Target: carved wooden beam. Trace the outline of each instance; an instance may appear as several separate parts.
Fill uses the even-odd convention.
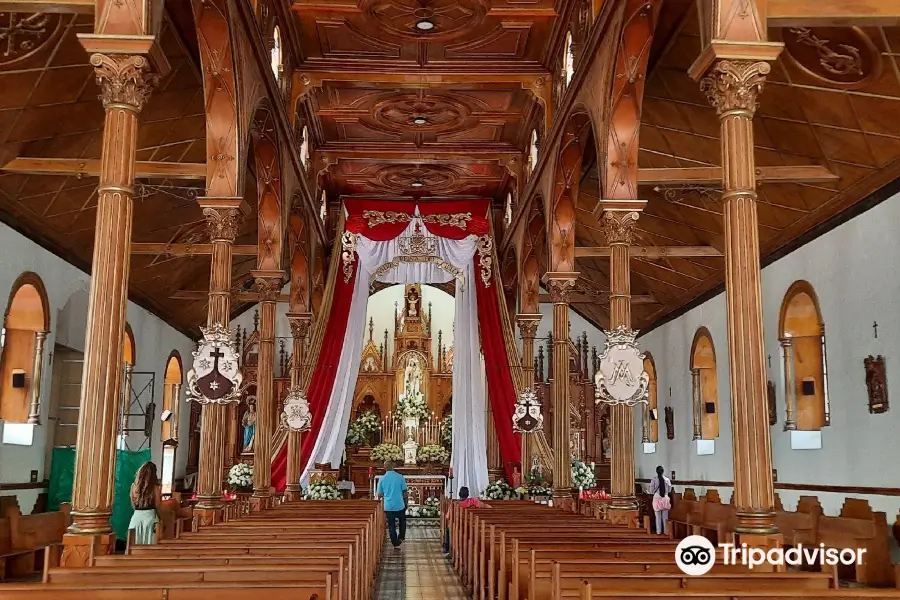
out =
[[[569,295],[569,304],[608,304],[609,300],[608,295],[600,295],[596,297],[588,294],[580,294],[574,293]],[[631,298],[631,304],[660,304],[652,295],[633,295]],[[540,294],[539,301],[542,304],[553,304],[550,294]]]
[[[192,256],[210,255],[212,252],[212,244],[189,244],[147,243],[131,243],[131,254],[147,255]],[[232,248],[232,254],[238,256],[256,256],[259,248],[255,245],[234,245]]]
[[[768,0],[766,8],[767,27],[790,27],[805,26],[809,27],[874,26],[900,26],[900,0],[854,0],[850,2],[843,0]]]
[[[93,14],[96,0],[0,0],[0,11],[4,11],[26,13],[30,12],[70,14],[74,13],[81,14]]]
[[[100,172],[100,159],[31,158],[27,157],[19,157],[10,161],[2,167],[2,171],[25,174],[75,176],[80,177],[98,177]],[[147,161],[136,161],[134,178],[156,178],[173,179],[204,180],[206,176],[206,165],[202,163],[186,163]]]
[[[718,166],[708,167],[664,168],[638,168],[638,184],[643,185],[721,185],[723,175],[722,168]],[[838,181],[839,177],[823,166],[815,165],[803,166],[760,166],[756,168],[757,182],[762,183],[818,183]]]
[[[181,290],[172,294],[169,298],[174,300],[203,301],[208,300],[209,295],[208,292],[201,290]],[[259,302],[262,298],[260,293],[256,292],[238,292],[231,295],[233,302]],[[289,294],[279,294],[277,301],[285,303],[289,302]]]
[[[722,252],[711,246],[631,246],[630,251],[631,258],[646,259],[658,259],[671,257],[686,258],[715,257],[723,257]],[[611,250],[609,246],[600,246],[598,247],[575,247],[575,258],[610,258]]]

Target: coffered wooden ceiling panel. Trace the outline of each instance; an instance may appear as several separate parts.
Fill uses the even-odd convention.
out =
[[[99,158],[104,114],[89,57],[78,42],[75,34],[93,32],[93,15],[1,13],[0,26],[14,26],[15,35],[4,39],[0,54],[0,146],[7,160],[18,157],[74,159],[76,163]],[[86,172],[76,175],[47,175],[0,172],[0,216],[5,222],[81,268],[89,270],[92,255],[97,203],[97,177]],[[196,65],[184,51],[172,28],[166,27],[160,42],[173,71],[163,80],[140,115],[137,157],[138,161],[205,162],[205,126],[203,97]],[[168,259],[154,256],[135,256],[132,260],[130,279],[131,297],[184,331],[196,331],[196,326],[206,321],[204,304],[168,299],[183,286],[208,286],[208,257]],[[135,186],[133,240],[137,242],[177,241],[196,238],[203,218],[195,197],[203,191],[203,182],[142,179]],[[248,237],[255,244],[255,224]]]
[[[786,47],[767,80],[754,121],[757,166],[823,165],[841,178],[833,183],[761,183],[758,192],[759,231],[762,257],[773,256],[806,233],[900,177],[900,28],[798,28],[770,30],[770,40],[784,40]],[[639,160],[640,167],[690,167],[720,165],[719,121],[697,84],[685,74],[701,50],[696,15],[692,8],[649,75],[646,88]],[[641,193],[649,201],[638,223],[636,244],[644,246],[710,246],[722,250],[725,242],[719,186],[642,186]],[[632,259],[632,295],[651,295],[658,303],[633,305],[635,326],[643,330],[724,282],[724,260],[718,257],[650,259]],[[579,202],[578,246],[603,246],[606,242],[593,214],[598,199],[596,176],[587,172]],[[608,282],[608,259],[579,258],[578,267],[584,276],[601,285]],[[600,324],[607,317],[602,307],[582,305],[578,308]]]
[[[536,0],[527,2],[472,0],[436,0],[429,2],[414,0],[295,0],[293,10],[298,13],[304,54],[314,62],[318,59],[390,60],[428,67],[451,63],[456,68],[484,67],[493,68],[504,62],[526,62],[539,67],[555,13],[553,0]],[[431,28],[422,31],[417,24],[427,22]]]

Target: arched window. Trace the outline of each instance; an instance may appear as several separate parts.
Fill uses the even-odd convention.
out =
[[[717,367],[714,346],[710,333],[704,326],[696,331],[691,351],[691,363],[694,415],[694,440],[712,440],[717,438],[719,434],[718,409],[719,405],[718,398]]]
[[[181,389],[183,382],[183,374],[180,354],[173,350],[169,357],[165,370],[162,406],[161,429],[161,441],[178,441],[178,429]]]
[[[507,194],[505,209],[504,221],[506,226],[508,226],[511,224],[513,216],[513,201],[511,192]]]
[[[40,381],[42,373],[44,341],[49,330],[49,303],[44,285],[37,273],[25,272],[18,278],[12,287],[5,315],[0,343],[2,350],[0,361],[0,418],[9,423],[39,423],[40,409]]]
[[[816,431],[830,424],[830,405],[828,397],[825,334],[825,329],[816,294],[812,286],[807,281],[799,280],[790,286],[782,302],[779,321],[779,338],[781,343],[785,380],[786,415],[785,430]]]
[[[163,445],[161,477],[162,493],[167,494],[171,493],[174,480],[175,458],[178,442],[178,431],[180,399],[183,380],[183,374],[180,354],[174,350],[170,353],[165,370],[160,434]]]
[[[326,221],[327,215],[327,196],[325,191],[323,190],[321,194],[320,209],[320,218],[323,223]]]
[[[279,27],[276,25],[273,32],[273,36],[272,47],[270,55],[271,67],[276,81],[279,81],[281,76],[283,66],[282,57],[282,45]]]
[[[532,173],[536,166],[538,158],[538,137],[536,129],[534,129],[531,134],[530,141],[528,159],[527,168],[529,176]]]
[[[309,167],[309,134],[307,126],[304,126],[302,130],[300,144],[300,157],[304,167]]]
[[[657,374],[655,364],[651,354],[647,351],[643,363],[643,367],[649,378],[649,395],[648,402],[645,406],[645,413],[646,415],[644,424],[645,430],[645,439],[652,444],[658,441],[658,391]]]
[[[563,61],[563,73],[566,86],[570,84],[574,71],[574,59],[573,40],[572,33],[568,31],[565,41]]]
[[[132,404],[134,397],[132,386],[132,376],[136,360],[135,341],[131,325],[126,323],[123,338],[122,367],[124,372],[119,415],[119,436],[118,449],[127,449],[127,445],[128,429],[136,427],[137,420],[132,414]]]

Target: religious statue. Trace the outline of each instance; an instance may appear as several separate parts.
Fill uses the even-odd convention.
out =
[[[870,414],[878,414],[886,412],[889,408],[887,390],[885,360],[882,355],[875,356],[869,355],[864,361],[865,370],[866,374],[865,378],[868,394],[868,405]]]
[[[406,316],[413,317],[419,317],[419,301],[420,299],[419,294],[415,287],[411,287],[408,292],[406,298]]]
[[[373,372],[377,371],[377,366],[375,360],[373,356],[367,356],[364,366],[364,372]]]
[[[406,396],[412,398],[417,397],[421,391],[420,387],[421,373],[421,369],[417,358],[411,358],[407,364],[404,376],[404,391]]]
[[[244,415],[242,420],[243,434],[243,447],[242,452],[248,453],[253,451],[253,444],[255,436],[257,417],[255,405],[255,398],[248,398],[248,409]]]

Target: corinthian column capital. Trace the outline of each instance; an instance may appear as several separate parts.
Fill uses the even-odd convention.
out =
[[[290,325],[292,336],[295,340],[302,340],[308,337],[312,321],[312,313],[288,313],[287,317]]]
[[[639,212],[635,211],[605,211],[601,216],[601,225],[608,243],[608,244],[613,245],[619,244],[632,246],[635,226],[639,216]]]
[[[544,275],[543,281],[550,293],[552,304],[568,304],[570,300],[570,294],[574,289],[579,273],[575,272],[549,272]]]
[[[531,314],[521,313],[516,315],[516,322],[520,330],[522,339],[534,339],[536,336],[538,327],[540,323],[542,316],[541,314]]]
[[[90,62],[94,68],[97,82],[101,89],[100,98],[104,106],[108,108],[112,105],[140,112],[151,93],[152,89],[158,81],[159,77],[150,71],[150,63],[146,57],[141,55],[125,55],[96,53],[91,55]]]
[[[720,117],[735,112],[742,113],[751,119],[758,106],[758,97],[762,90],[766,76],[771,70],[770,63],[762,61],[733,60],[720,60],[713,65],[709,72],[700,82],[700,88]]]
[[[255,291],[260,294],[260,301],[265,302],[276,302],[284,284],[284,275],[282,271],[252,271],[251,273],[255,279],[254,286]]]

